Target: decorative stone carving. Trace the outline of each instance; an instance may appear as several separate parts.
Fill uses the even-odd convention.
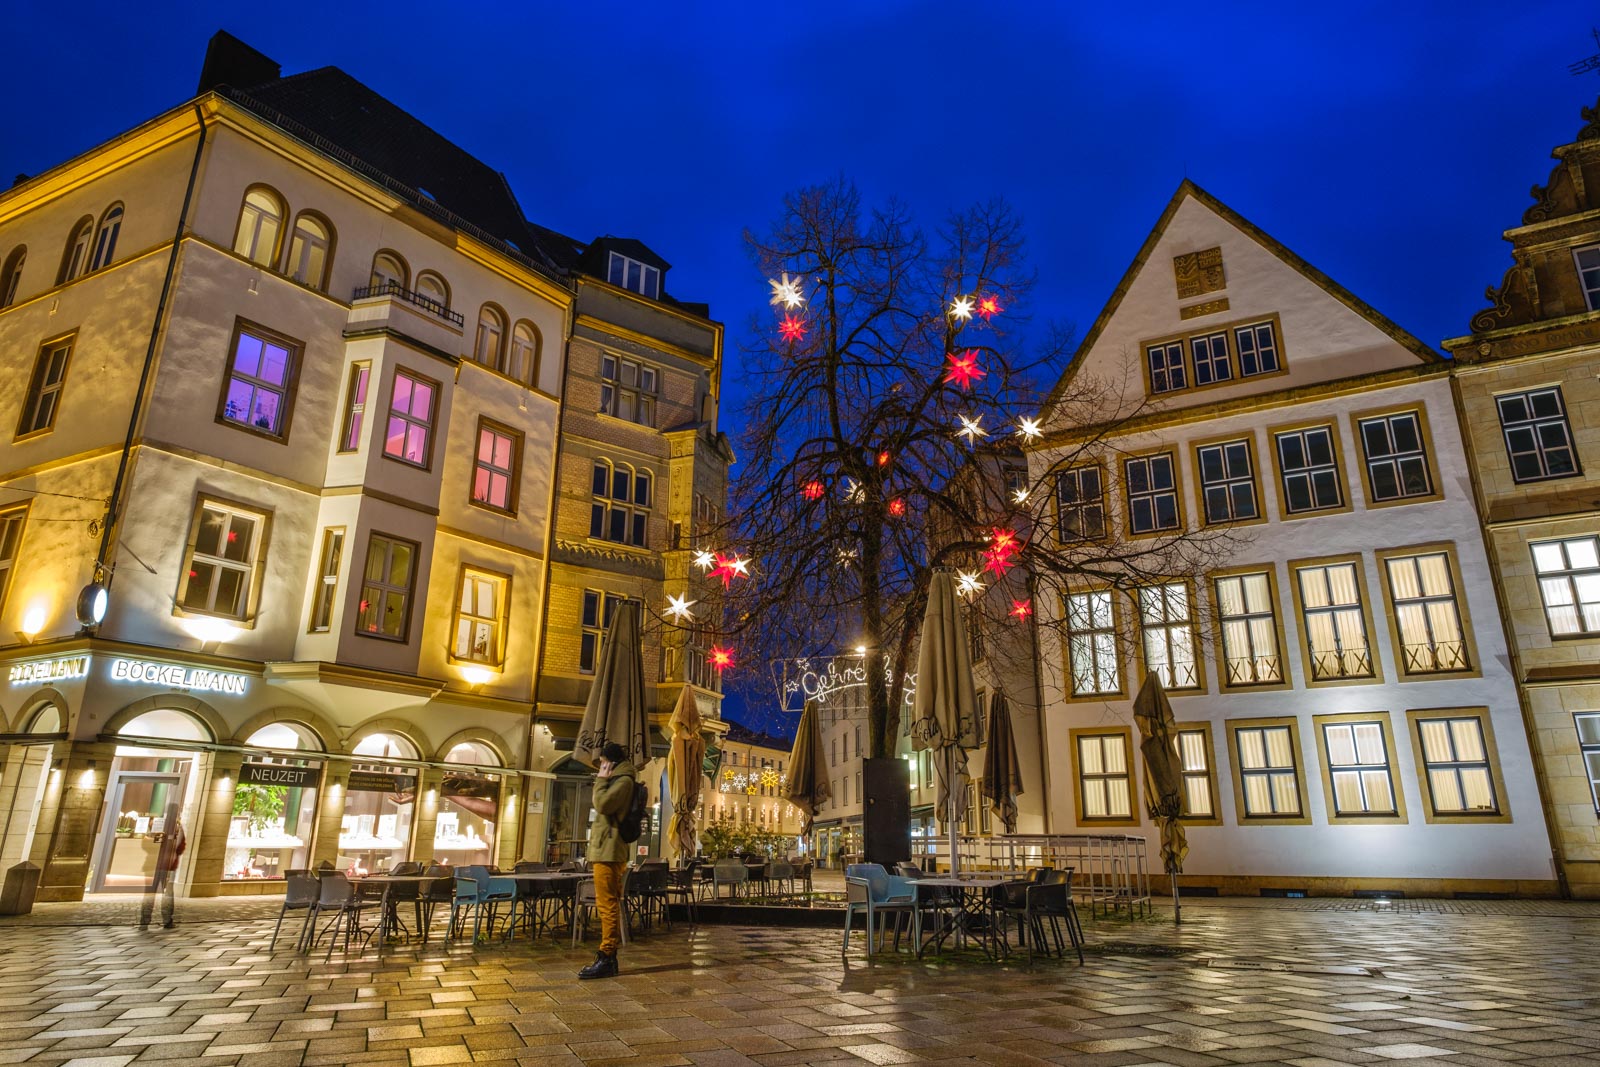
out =
[[[1220,247],[1214,247],[1206,250],[1175,256],[1173,262],[1178,299],[1186,299],[1223,289],[1226,285],[1225,275]]]

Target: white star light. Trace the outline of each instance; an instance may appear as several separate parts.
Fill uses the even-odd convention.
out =
[[[727,565],[730,569],[730,573],[745,577],[749,577],[747,568],[750,561],[735,554]]]
[[[971,418],[964,416],[958,416],[962,427],[957,431],[957,435],[968,439],[968,444],[975,444],[978,440],[989,436],[988,432],[983,429],[981,425],[982,415]]]
[[[854,504],[863,503],[865,494],[861,483],[847,476],[844,480],[844,492],[847,502]]]
[[[949,313],[954,318],[963,322],[970,321],[976,304],[971,296],[959,296],[952,300]]]
[[[693,559],[693,565],[699,567],[703,570],[708,570],[717,564],[713,552],[703,550],[695,552]]]
[[[769,303],[774,306],[781,304],[787,309],[793,310],[803,305],[805,299],[801,291],[803,279],[798,277],[793,279],[785,271],[779,279],[770,279],[769,284],[773,290]]]
[[[1028,502],[1029,490],[1025,487],[1021,487],[1013,491],[1013,499],[1015,504],[1020,505],[1024,505]]]
[[[669,594],[668,603],[665,614],[669,617],[682,621],[692,621],[693,617],[690,607],[698,601],[687,600],[687,595],[679,596],[673,596]]]
[[[1016,433],[1028,441],[1036,440],[1043,436],[1039,419],[1019,418],[1019,427]]]
[[[836,554],[836,560],[841,567],[848,567],[859,557],[859,549],[852,547],[847,548],[838,548]]]
[[[962,595],[971,595],[981,592],[985,587],[974,573],[961,571],[957,573],[956,591]]]

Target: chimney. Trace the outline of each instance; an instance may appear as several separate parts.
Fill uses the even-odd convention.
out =
[[[209,41],[198,87],[195,93],[202,94],[223,85],[244,89],[276,80],[281,76],[281,68],[279,64],[225,31],[219,30]]]

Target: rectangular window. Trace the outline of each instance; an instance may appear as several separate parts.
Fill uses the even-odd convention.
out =
[[[1320,722],[1328,776],[1330,784],[1331,816],[1336,817],[1397,815],[1398,811],[1383,723],[1374,721]]]
[[[1229,381],[1233,378],[1226,332],[1219,332],[1211,334],[1196,336],[1189,339],[1195,384],[1201,386]]]
[[[1128,819],[1132,817],[1131,794],[1131,774],[1126,735],[1119,733],[1104,735],[1079,735],[1076,740],[1081,813],[1081,819]]]
[[[1443,551],[1411,556],[1391,556],[1384,559],[1401,654],[1400,663],[1402,674],[1424,674],[1470,670],[1472,666],[1465,639],[1449,556]]]
[[[1302,814],[1299,784],[1299,774],[1294,748],[1294,732],[1289,725],[1265,725],[1261,726],[1239,726],[1234,729],[1244,818],[1299,818]]]
[[[21,437],[52,429],[59,407],[61,394],[70,361],[75,335],[43,344],[38,354],[24,402],[16,436]]]
[[[1286,513],[1293,514],[1342,507],[1344,499],[1332,427],[1323,426],[1276,433],[1275,438]]]
[[[1195,655],[1195,631],[1192,616],[1192,602],[1186,584],[1179,582],[1141,588],[1137,593],[1146,670],[1156,674],[1166,689],[1187,689],[1199,687],[1200,681]]]
[[[402,641],[406,640],[409,626],[409,610],[420,547],[412,542],[380,533],[370,535],[363,576],[363,582],[356,629],[358,634]]]
[[[647,426],[654,426],[658,373],[656,369],[641,363],[606,354],[601,358],[601,411],[624,420]]]
[[[1284,678],[1270,574],[1261,572],[1217,577],[1214,582],[1222,639],[1226,684],[1230,686],[1270,685],[1283,682]]]
[[[1174,457],[1171,452],[1151,456],[1130,458],[1124,461],[1126,490],[1130,529],[1134,534],[1146,534],[1178,529],[1179,511]]]
[[[1102,474],[1100,466],[1086,466],[1059,472],[1056,476],[1056,485],[1059,515],[1058,540],[1065,542],[1083,539],[1097,539],[1105,536],[1105,525]]]
[[[522,434],[480,418],[470,499],[474,503],[508,513],[515,513],[517,480],[522,440]]]
[[[1248,439],[1200,446],[1196,452],[1206,523],[1213,524],[1260,518],[1254,474],[1251,444]]]
[[[1277,372],[1280,366],[1278,348],[1273,324],[1269,322],[1234,327],[1234,338],[1239,357],[1240,377],[1249,377]]]
[[[264,514],[202,499],[193,522],[177,596],[178,605],[185,611],[245,620],[249,617],[266,518]]]
[[[15,570],[27,508],[23,507],[0,512],[0,609],[4,608],[11,578]]]
[[[593,674],[598,664],[604,634],[609,627],[617,606],[630,599],[624,595],[585,589],[583,596],[581,626],[579,669],[582,674]]]
[[[1146,346],[1151,393],[1158,394],[1184,389],[1187,385],[1182,341],[1176,341],[1168,343]]]
[[[298,343],[241,321],[236,328],[219,411],[219,420],[281,440],[287,436],[297,362],[301,347]]]
[[[1591,246],[1575,249],[1573,253],[1576,267],[1588,310],[1600,310],[1600,246]]]
[[[1433,813],[1445,816],[1499,815],[1499,806],[1482,717],[1475,715],[1433,716],[1413,713],[1416,722],[1421,755]]]
[[[309,628],[311,632],[326,632],[330,630],[335,606],[345,532],[344,528],[325,528],[319,563],[317,581],[312,594],[312,614]]]
[[[654,299],[659,298],[660,272],[658,268],[627,257],[612,251],[609,256],[608,271],[608,281],[614,285]]]
[[[352,364],[347,387],[345,413],[339,448],[339,452],[356,452],[362,443],[365,410],[370,373],[370,363],[365,361]]]
[[[1184,788],[1183,813],[1184,818],[1209,819],[1217,817],[1210,762],[1210,754],[1206,729],[1178,730],[1175,741],[1182,768]]]
[[[976,714],[973,731],[976,746],[982,747],[986,741],[986,734],[989,709],[989,693],[985,690],[981,690],[977,693]]]
[[[1521,482],[1572,476],[1580,473],[1562,392],[1558,386],[1496,396],[1496,404],[1514,480]]]
[[[1358,427],[1367,472],[1370,497],[1373,502],[1386,502],[1433,495],[1434,491],[1419,413],[1412,411],[1359,420]]]
[[[431,434],[435,412],[437,383],[397,368],[394,377],[383,452],[390,458],[427,469],[431,461]]]
[[[648,471],[637,471],[625,464],[612,464],[605,460],[595,460],[593,469],[590,537],[643,548],[648,545],[647,532],[652,493],[652,477]]]
[[[1583,537],[1532,543],[1531,548],[1542,600],[1550,632],[1555,637],[1600,633],[1600,537]]]
[[[1299,567],[1296,573],[1303,619],[1303,629],[1308,646],[1312,676],[1315,681],[1375,677],[1360,589],[1360,574],[1355,562]]]
[[[505,616],[506,592],[510,581],[506,576],[466,567],[462,575],[453,628],[454,634],[452,654],[455,659],[497,666],[502,663],[501,646],[503,620]]]
[[[1068,595],[1067,613],[1069,661],[1073,693],[1078,696],[1119,693],[1121,689],[1111,591],[1096,591]]]
[[[1591,793],[1597,813],[1600,813],[1600,711],[1575,712],[1574,719],[1580,745],[1580,750],[1591,789]]]

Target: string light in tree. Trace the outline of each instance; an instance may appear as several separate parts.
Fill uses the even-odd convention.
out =
[[[804,318],[792,315],[786,315],[779,323],[779,333],[782,338],[792,343],[803,341],[807,328]]]
[[[781,304],[787,309],[793,310],[803,305],[805,299],[801,290],[803,278],[797,277],[793,279],[784,271],[780,279],[770,279],[769,284],[773,291],[769,303],[774,306]]]
[[[889,502],[888,507],[888,511],[891,516],[898,517],[903,517],[907,511],[907,506],[903,498],[896,497]]]
[[[1018,427],[1016,434],[1023,437],[1025,441],[1033,441],[1042,438],[1041,420],[1023,417],[1019,419]]]
[[[719,645],[715,645],[709,650],[707,661],[710,666],[720,671],[725,671],[734,667],[735,655],[733,650]]]
[[[686,594],[679,596],[673,596],[669,594],[667,607],[664,612],[668,617],[681,621],[692,621],[694,617],[689,608],[698,601],[688,600]]]
[[[982,592],[985,587],[975,572],[958,571],[956,581],[956,593],[966,596],[974,595]]]
[[[840,567],[848,567],[855,563],[859,557],[859,549],[854,547],[841,547],[836,550],[836,561]]]
[[[967,438],[969,445],[975,445],[978,440],[987,438],[990,434],[981,427],[982,415],[969,418],[964,415],[958,417],[961,425],[960,429],[956,432],[958,436]]]
[[[1019,600],[1013,600],[1009,615],[1016,618],[1020,621],[1025,621],[1033,612],[1031,601],[1031,597]]]
[[[821,498],[824,494],[825,488],[821,482],[817,480],[812,480],[805,483],[802,488],[803,497],[808,500],[816,500]]]
[[[715,564],[715,558],[712,552],[705,550],[699,550],[694,553],[692,562],[695,566],[699,567],[704,571],[711,569]]]
[[[950,365],[946,370],[945,383],[955,382],[962,391],[969,390],[973,382],[986,376],[986,370],[978,364],[978,352],[972,349],[961,353],[948,353]]]
[[[975,310],[975,303],[972,297],[964,295],[952,299],[948,315],[957,320],[963,322],[970,321]]]
[[[1003,310],[998,301],[997,296],[989,295],[981,298],[978,302],[976,310],[977,314],[987,322]]]

